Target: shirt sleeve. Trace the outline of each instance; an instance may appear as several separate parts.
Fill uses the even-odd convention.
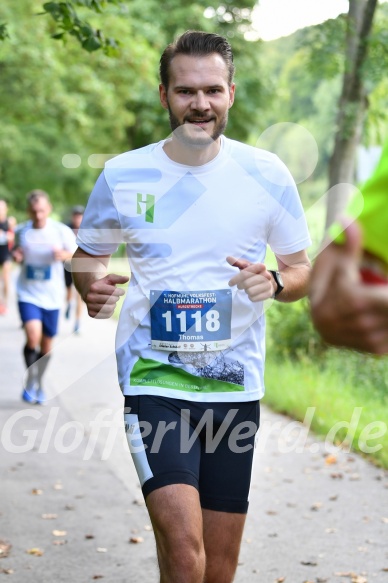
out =
[[[302,251],[311,245],[311,240],[304,211],[296,185],[287,167],[278,159],[278,171],[283,174],[281,181],[277,181],[283,185],[281,194],[276,201],[272,224],[270,225],[268,239],[268,243],[275,254],[286,255]]]
[[[102,172],[97,181],[89,198],[77,236],[76,241],[77,245],[88,254],[97,256],[102,255],[112,255],[117,249],[122,240],[122,233],[120,219],[113,198],[112,193],[107,183],[104,172]]]

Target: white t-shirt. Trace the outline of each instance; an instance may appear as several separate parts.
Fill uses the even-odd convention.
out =
[[[229,287],[228,282],[238,271],[225,261],[228,254],[254,262],[264,262],[268,243],[275,253],[285,255],[303,250],[311,243],[297,189],[289,171],[275,155],[223,137],[219,155],[203,166],[187,166],[173,162],[164,152],[162,142],[115,157],[107,163],[91,194],[77,239],[78,246],[91,255],[112,254],[121,240],[125,242],[132,276],[120,316],[116,340],[119,383],[125,395],[149,394],[190,400],[213,401],[247,401],[259,399],[264,393],[265,324],[263,302],[252,303],[244,291]]]
[[[17,291],[18,301],[31,303],[35,305],[49,310],[60,309],[64,300],[64,269],[62,261],[55,261],[53,253],[55,249],[61,249],[74,253],[76,246],[74,234],[71,229],[62,223],[53,220],[49,218],[44,228],[33,228],[31,220],[20,225],[16,233],[16,245],[22,247],[24,259],[17,282]]]

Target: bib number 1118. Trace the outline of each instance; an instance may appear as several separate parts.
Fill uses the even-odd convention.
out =
[[[180,332],[184,334],[187,330],[187,325],[190,329],[193,325],[195,332],[202,332],[203,318],[206,330],[210,332],[215,332],[219,330],[220,326],[220,315],[217,310],[211,309],[203,315],[201,311],[197,311],[188,315],[186,311],[175,312],[167,311],[161,315],[165,320],[166,332],[172,332],[173,329],[172,322],[173,317],[179,320]],[[189,320],[187,317],[189,315]]]

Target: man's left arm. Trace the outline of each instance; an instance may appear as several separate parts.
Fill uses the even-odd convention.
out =
[[[233,257],[227,257],[228,264],[239,268],[240,272],[233,277],[229,282],[230,286],[236,285],[238,289],[245,290],[251,301],[255,302],[265,300],[273,297],[282,302],[292,302],[307,296],[311,265],[305,250],[303,250],[292,254],[276,256],[280,278],[269,269],[263,263],[252,263],[243,259],[237,259]]]
[[[291,302],[296,301],[304,297],[308,294],[310,274],[311,272],[311,264],[306,251],[304,250],[293,254],[281,256],[276,256],[278,266],[278,270],[282,279],[284,288],[279,294],[275,296],[278,301],[283,302]],[[276,288],[275,295],[277,290]]]

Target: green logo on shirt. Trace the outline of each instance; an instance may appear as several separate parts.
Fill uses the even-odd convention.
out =
[[[137,214],[139,215],[145,213],[145,221],[150,223],[154,223],[154,214],[155,196],[150,194],[144,195],[140,193],[137,193]]]

